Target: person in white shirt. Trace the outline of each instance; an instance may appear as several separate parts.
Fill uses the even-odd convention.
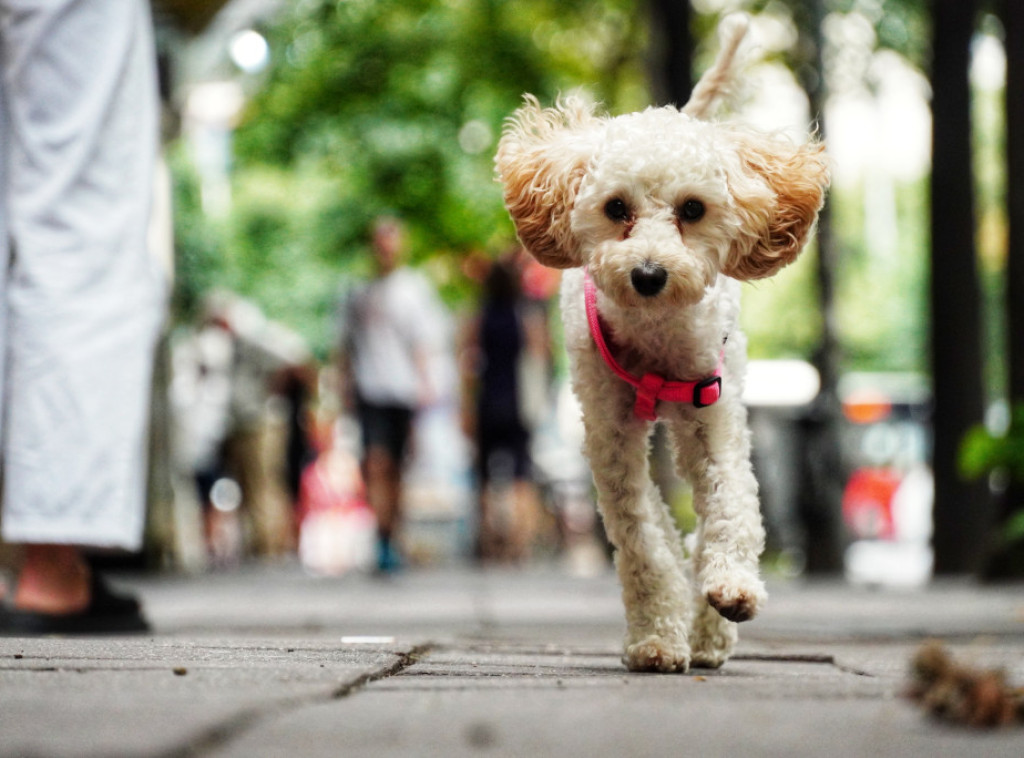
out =
[[[371,235],[376,269],[374,278],[351,293],[343,310],[342,368],[349,402],[356,412],[362,435],[362,464],[367,498],[378,519],[378,569],[383,572],[395,571],[402,564],[396,541],[401,521],[403,459],[406,453],[415,412],[433,398],[429,369],[430,327],[436,307],[434,291],[423,275],[400,264],[405,241],[403,225],[394,218],[378,218]]]

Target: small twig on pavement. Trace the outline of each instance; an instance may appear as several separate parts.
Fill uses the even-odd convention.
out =
[[[943,721],[973,727],[999,727],[1024,724],[1024,688],[1009,686],[1005,672],[999,669],[982,670],[956,663],[939,641],[928,641],[921,646],[912,662],[913,683],[908,697],[918,702],[931,715]]]

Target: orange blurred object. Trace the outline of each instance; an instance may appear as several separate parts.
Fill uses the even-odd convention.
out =
[[[887,396],[876,390],[860,390],[849,395],[843,402],[843,413],[849,421],[856,424],[868,424],[880,422],[889,417],[892,411],[892,402]]]

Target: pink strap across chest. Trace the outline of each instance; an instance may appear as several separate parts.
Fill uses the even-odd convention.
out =
[[[614,373],[636,389],[636,400],[634,406],[634,415],[643,420],[654,421],[657,417],[655,406],[657,401],[692,403],[697,409],[714,404],[721,397],[723,354],[713,375],[700,380],[690,381],[669,381],[657,373],[648,373],[639,378],[625,370],[614,358],[605,339],[597,307],[597,291],[589,272],[585,270],[584,292],[587,318],[591,334],[604,361]]]

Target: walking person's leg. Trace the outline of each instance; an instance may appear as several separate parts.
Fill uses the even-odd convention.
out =
[[[359,402],[359,415],[363,439],[363,474],[368,502],[376,514],[378,525],[378,569],[386,574],[401,568],[401,552],[397,545],[402,519],[403,477],[404,460],[411,428],[413,414],[411,410],[392,406],[380,406]]]
[[[144,516],[146,438],[153,351],[163,314],[165,282],[145,243],[157,142],[156,75],[148,4],[139,0],[93,3],[4,0],[0,7],[0,25],[5,121],[6,176],[2,187],[10,261],[4,288],[3,356],[4,468],[2,535],[6,542],[26,544],[25,561],[14,595],[14,610],[28,615],[84,616],[138,612],[137,603],[112,596],[90,574],[80,547],[140,548]]]

